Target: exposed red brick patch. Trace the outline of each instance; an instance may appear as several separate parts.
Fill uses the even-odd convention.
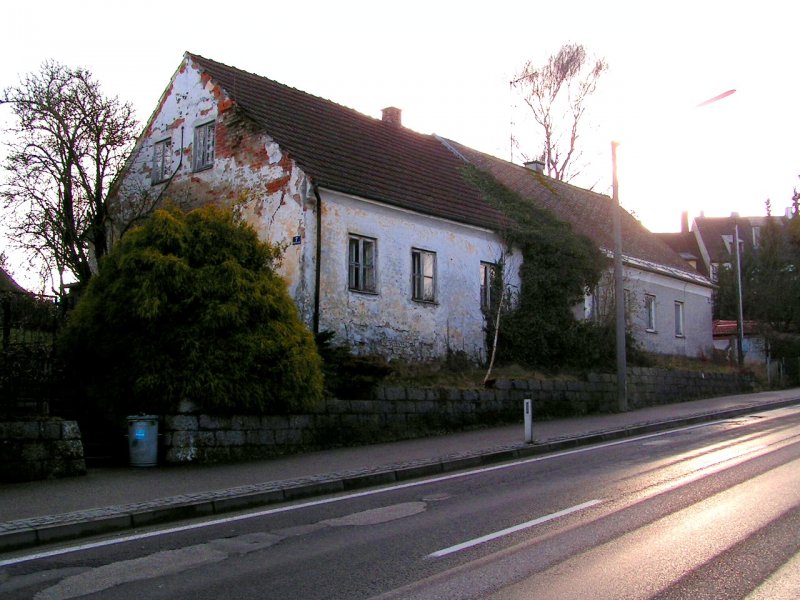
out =
[[[289,182],[291,178],[289,174],[285,175],[267,182],[266,186],[266,190],[268,194],[272,194],[277,192],[284,188]]]
[[[168,130],[172,130],[176,129],[185,123],[185,118],[181,117],[176,119],[167,127]]]
[[[233,101],[229,98],[226,97],[218,102],[218,112],[221,113],[225,112],[233,106]]]

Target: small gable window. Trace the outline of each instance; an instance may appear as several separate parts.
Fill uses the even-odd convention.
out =
[[[348,245],[348,288],[354,291],[374,293],[377,291],[376,282],[376,252],[377,240],[360,236],[350,235]]]
[[[170,174],[171,160],[171,139],[165,139],[154,144],[154,150],[152,167],[151,182],[157,184],[162,182],[169,178]]]
[[[194,132],[193,153],[193,170],[196,171],[207,169],[213,166],[215,149],[215,122],[213,121],[196,127]]]
[[[435,302],[435,279],[436,253],[424,250],[412,249],[412,299],[424,302]]]

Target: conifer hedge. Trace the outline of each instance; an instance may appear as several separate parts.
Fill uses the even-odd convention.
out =
[[[180,402],[187,399],[209,413],[278,413],[312,408],[322,397],[323,379],[320,358],[312,335],[302,323],[282,279],[274,270],[280,251],[258,239],[256,232],[227,210],[208,206],[186,213],[172,207],[158,210],[144,225],[127,233],[105,258],[70,319],[59,343],[86,395],[117,414],[155,413],[162,414],[176,410]]]

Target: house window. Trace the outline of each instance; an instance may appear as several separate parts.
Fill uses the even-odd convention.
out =
[[[349,241],[348,260],[349,264],[348,273],[348,286],[350,290],[374,293],[376,292],[376,240],[359,236],[351,235]]]
[[[760,247],[761,231],[759,226],[752,226],[753,247],[757,249]]]
[[[676,337],[684,337],[684,303],[679,301],[674,302],[675,318],[675,333]]]
[[[434,252],[412,249],[412,298],[417,301],[430,302],[435,302],[435,278],[436,256]]]
[[[194,132],[193,153],[193,170],[197,171],[209,168],[213,166],[215,147],[215,122],[213,121],[196,127]]]
[[[152,167],[151,182],[154,184],[160,183],[169,178],[171,162],[171,139],[165,139],[154,144],[154,150]]]
[[[656,298],[654,295],[646,294],[645,299],[646,327],[647,331],[654,332],[656,331]]]
[[[482,310],[489,310],[495,307],[496,303],[495,279],[497,275],[498,267],[495,263],[480,262],[480,305]]]

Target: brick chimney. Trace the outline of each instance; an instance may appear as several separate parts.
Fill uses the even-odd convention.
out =
[[[382,121],[386,123],[395,127],[402,127],[401,116],[401,109],[394,107],[388,107],[383,109],[382,110]]]
[[[688,211],[682,211],[681,216],[681,233],[689,233],[689,224]]]
[[[544,173],[545,164],[543,159],[535,159],[537,160],[527,161],[523,163],[526,168],[535,172],[540,173]]]

